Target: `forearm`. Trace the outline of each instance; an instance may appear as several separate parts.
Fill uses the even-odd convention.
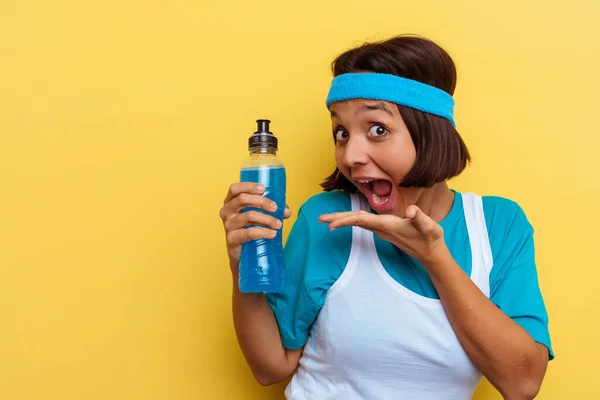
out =
[[[437,290],[449,320],[461,344],[472,361],[493,385],[501,392],[505,399],[532,399],[537,394],[545,373],[548,358],[528,333],[493,304],[479,289],[456,263],[445,247],[439,254],[423,262]]]
[[[284,348],[280,336],[276,319],[264,295],[251,293],[240,293],[238,286],[238,274],[233,272],[233,293],[232,300],[234,325],[239,344],[246,359],[255,377],[259,383],[266,385],[282,381],[291,375],[295,370],[302,350],[289,350]]]

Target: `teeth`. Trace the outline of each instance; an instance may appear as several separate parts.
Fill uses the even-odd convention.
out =
[[[386,196],[382,198],[377,195],[375,192],[371,193],[372,197],[374,203],[379,205],[383,204],[388,201],[390,196]]]
[[[373,181],[373,179],[358,179],[357,182],[364,184],[369,183]]]

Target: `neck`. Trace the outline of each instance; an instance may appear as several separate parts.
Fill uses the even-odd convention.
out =
[[[448,214],[452,207],[454,199],[454,194],[449,188],[446,182],[441,182],[429,188],[406,188],[400,187],[398,190],[398,200],[395,207],[394,214],[400,217],[405,217],[406,209],[411,205],[417,205],[422,211],[436,222],[442,221]]]

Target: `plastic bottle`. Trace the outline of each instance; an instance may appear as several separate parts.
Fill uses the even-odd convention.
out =
[[[278,140],[269,130],[269,120],[258,119],[257,124],[257,130],[248,140],[250,155],[241,167],[240,182],[257,182],[265,186],[265,192],[262,194],[277,204],[277,210],[271,213],[260,209],[247,207],[241,212],[246,212],[252,210],[271,215],[283,222],[283,217],[286,204],[286,173],[283,164],[276,155],[278,148]],[[280,228],[273,239],[262,239],[249,241],[243,244],[239,269],[239,278],[238,285],[241,292],[252,293],[281,292],[285,287],[285,267],[282,242],[282,228]]]

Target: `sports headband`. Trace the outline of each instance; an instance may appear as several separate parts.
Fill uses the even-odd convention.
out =
[[[451,95],[440,89],[417,81],[389,74],[375,73],[348,73],[337,76],[333,79],[326,102],[328,110],[332,103],[354,99],[382,100],[394,103],[448,119],[455,127],[453,115],[455,102]]]

